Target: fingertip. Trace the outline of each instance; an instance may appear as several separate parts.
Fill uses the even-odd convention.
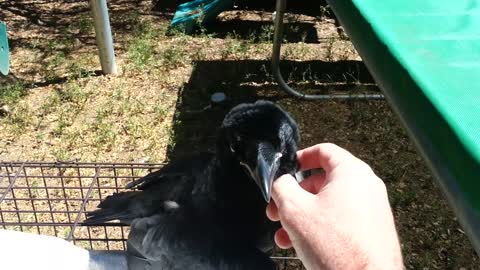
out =
[[[330,143],[322,143],[297,151],[297,159],[300,165],[300,170],[304,170],[318,168],[323,168],[327,173],[338,164],[339,161],[343,159],[348,155],[352,155],[348,151],[334,144]]]
[[[287,201],[297,201],[306,199],[311,194],[303,189],[292,175],[287,174],[280,177],[274,181],[272,189],[272,197],[278,207],[282,208],[283,203]]]
[[[284,249],[288,249],[292,247],[292,243],[288,234],[284,228],[282,227],[276,231],[274,239],[275,239],[275,242],[279,248]]]
[[[286,174],[278,178],[273,182],[272,189],[272,196],[273,200],[277,202],[281,200],[282,197],[288,194],[288,190],[292,183],[292,179],[296,184],[296,180],[290,175]]]
[[[267,206],[266,210],[266,214],[268,218],[272,221],[278,221],[280,220],[278,212],[278,209],[274,201],[272,200]]]

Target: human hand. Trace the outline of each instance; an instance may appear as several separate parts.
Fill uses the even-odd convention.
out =
[[[388,199],[386,188],[382,180],[376,176],[368,165],[345,150],[333,144],[320,144],[297,152],[297,156],[302,170],[317,168],[323,168],[324,173],[311,176],[298,184],[292,176],[286,175],[282,176],[273,183],[272,192],[273,201],[267,206],[267,216],[274,221],[280,221],[283,227],[275,233],[275,241],[279,247],[284,248],[294,247],[299,257],[307,268],[311,270],[322,269],[403,269],[402,257],[393,218]]]

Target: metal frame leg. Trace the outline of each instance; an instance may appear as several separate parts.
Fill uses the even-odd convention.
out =
[[[99,51],[99,55],[103,74],[117,74],[117,69],[114,50],[113,45],[113,41],[110,24],[107,4],[106,0],[90,0],[90,4],[94,20],[97,44]]]
[[[273,44],[272,57],[272,65],[273,75],[275,79],[279,85],[283,90],[289,94],[301,99],[310,100],[335,99],[339,99],[343,100],[348,99],[384,99],[384,94],[333,94],[311,95],[302,93],[288,86],[288,85],[283,78],[280,68],[280,55],[283,36],[283,22],[284,14],[286,7],[286,0],[277,0],[276,5],[276,14],[274,23],[275,27]]]

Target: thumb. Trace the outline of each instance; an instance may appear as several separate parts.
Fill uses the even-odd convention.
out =
[[[303,189],[291,175],[287,174],[275,180],[272,187],[272,197],[278,207],[278,208],[282,208],[286,204],[292,203],[296,205],[302,203],[300,202],[307,200],[314,195]]]

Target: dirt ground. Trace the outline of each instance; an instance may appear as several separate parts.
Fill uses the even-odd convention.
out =
[[[117,76],[100,76],[93,25],[87,1],[54,1],[0,0],[0,20],[7,22],[11,49],[11,75],[0,78],[0,160],[122,162],[161,162],[212,147],[216,128],[227,110],[238,103],[264,99],[275,101],[293,114],[301,129],[302,147],[322,142],[332,142],[346,148],[371,165],[377,174],[386,182],[400,237],[407,269],[480,269],[479,260],[427,168],[386,101],[299,101],[281,92],[272,80],[270,65],[273,5],[240,3],[234,10],[222,13],[214,24],[202,28],[192,36],[182,34],[166,35],[175,0],[157,3],[139,0],[118,0],[109,2],[119,72]],[[307,92],[322,93],[350,92],[355,93],[378,93],[378,89],[352,45],[330,11],[324,5],[309,3],[295,3],[287,17],[285,40],[282,53],[282,70],[290,85]],[[226,93],[228,101],[224,107],[210,107],[210,94],[220,91]]]

